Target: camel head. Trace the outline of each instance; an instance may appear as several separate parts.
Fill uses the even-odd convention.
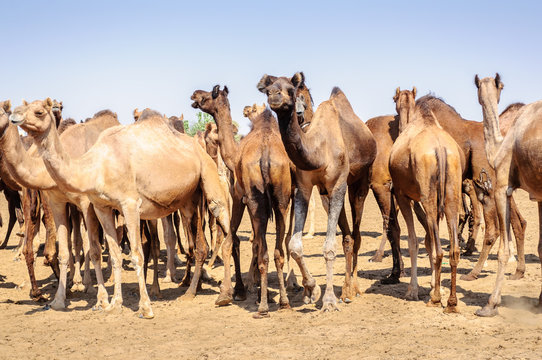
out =
[[[142,113],[142,112],[137,109],[139,108],[135,108],[133,111],[134,122],[135,121],[136,123],[139,119]]]
[[[191,97],[192,102],[192,107],[203,111],[209,114],[215,118],[220,109],[230,108],[228,97],[229,91],[226,85],[223,89],[224,90],[220,90],[220,85],[215,85],[210,93],[202,90],[196,90]]]
[[[414,114],[415,107],[416,87],[413,87],[412,91],[408,90],[402,90],[398,87],[394,96],[393,99],[396,105],[396,110],[398,114],[400,119],[399,126],[399,131],[402,132],[405,128],[408,123],[412,121]]]
[[[55,118],[52,111],[54,103],[50,98],[43,100],[37,100],[30,103],[23,100],[23,104],[15,108],[9,118],[12,124],[19,126],[29,134],[35,137],[36,136],[47,132],[55,123]]]
[[[10,100],[8,100],[0,102],[0,135],[3,135],[9,124],[9,116],[11,112],[11,104]]]
[[[206,150],[209,155],[214,158],[218,150],[219,142],[218,131],[217,124],[210,122],[206,124],[205,130],[203,134],[203,138],[206,146]]]
[[[497,72],[495,78],[487,77],[480,80],[478,76],[479,75],[475,75],[475,84],[478,90],[478,99],[479,103],[483,106],[485,105],[490,107],[495,110],[495,114],[497,114],[498,104],[500,100],[500,95],[504,85],[501,81],[500,76]]]
[[[273,111],[278,112],[289,111],[294,110],[296,101],[297,92],[298,88],[304,85],[305,78],[303,72],[299,72],[290,77],[292,78],[271,76],[266,74],[260,80],[257,85],[259,91],[267,95],[269,105]]]
[[[265,103],[261,105],[254,104],[251,106],[245,106],[244,110],[243,111],[243,116],[249,118],[252,122],[252,119],[261,114],[265,111],[266,107]]]
[[[55,99],[56,100],[53,100],[52,112],[55,118],[55,122],[57,127],[59,126],[62,119],[62,115],[63,105],[61,100],[60,102]]]
[[[308,105],[304,95],[300,93],[300,95],[296,97],[295,108],[299,123],[302,124],[304,121],[304,115]]]
[[[168,118],[169,122],[173,127],[176,130],[181,133],[185,133],[184,124],[184,116],[182,113],[180,117],[175,116],[171,116]]]

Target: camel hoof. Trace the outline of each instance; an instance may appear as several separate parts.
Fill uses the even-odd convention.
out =
[[[122,311],[122,305],[119,303],[112,303],[110,304],[104,308],[104,312],[105,312],[108,314],[120,314]]]
[[[138,317],[141,319],[153,319],[154,317],[154,315],[151,309],[149,308],[145,308],[141,309],[140,307],[140,309],[138,312]]]
[[[350,298],[346,297],[344,299],[344,303],[348,304],[353,302],[352,301]]]
[[[224,306],[229,304],[232,303],[233,299],[232,295],[233,293],[233,289],[225,289],[221,287],[221,291],[216,301],[215,300],[215,305],[220,306]]]
[[[409,287],[405,295],[405,299],[411,301],[417,301],[419,300],[418,293],[418,289],[416,288],[415,290],[413,289],[409,286]]]
[[[516,270],[516,272],[512,275],[507,278],[510,280],[518,280],[524,278],[524,272]]]
[[[54,299],[49,305],[50,308],[54,310],[64,310],[66,307],[64,301],[56,299]]]
[[[279,309],[282,310],[290,310],[291,308],[290,304],[287,301],[286,303],[282,303],[279,305]]]
[[[189,291],[186,292],[180,297],[181,301],[191,301],[195,298],[195,294]]]
[[[447,314],[456,313],[460,313],[460,312],[457,307],[458,306],[448,306],[444,309],[444,313],[449,313]]]
[[[471,272],[470,273],[462,275],[460,278],[460,280],[469,281],[473,281],[477,279],[479,277]]]
[[[369,260],[369,262],[382,262],[383,260],[383,255],[379,253],[376,253],[376,254],[372,256]]]
[[[258,312],[252,315],[254,316],[251,316],[255,319],[258,319],[269,318],[270,316],[268,312]]]
[[[437,301],[429,300],[426,304],[427,307],[442,307],[442,304],[440,300]]]
[[[100,305],[95,305],[92,307],[92,311],[101,311],[105,309]]]
[[[321,291],[320,286],[316,285],[315,286],[312,290],[312,294],[310,298],[310,302],[314,304],[319,300],[321,295]]]
[[[497,307],[493,307],[493,308],[488,305],[484,306],[484,307],[477,310],[476,309],[475,315],[482,317],[493,317],[497,315],[498,315],[498,311]]]
[[[336,303],[332,302],[324,302],[322,307],[321,312],[327,312],[340,311]]]
[[[163,297],[160,291],[160,289],[152,288],[151,288],[149,292],[149,296],[155,298],[162,299]]]
[[[380,280],[380,283],[384,285],[396,284],[400,283],[400,280],[398,276],[396,275],[391,275],[388,277]]]
[[[82,282],[76,282],[78,283],[74,283],[70,289],[73,292],[77,292],[77,291],[81,292],[85,292],[86,289]]]
[[[236,289],[234,290],[233,299],[236,301],[245,301],[247,298],[247,293],[243,286],[243,288],[242,290]]]

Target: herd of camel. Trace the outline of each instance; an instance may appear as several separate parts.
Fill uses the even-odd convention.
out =
[[[432,271],[429,305],[441,306],[440,286],[443,251],[439,235],[439,222],[445,216],[450,242],[451,291],[444,312],[457,312],[456,276],[460,253],[459,239],[466,213],[470,212],[470,233],[465,252],[472,253],[478,232],[485,226],[483,246],[477,265],[462,280],[476,280],[496,239],[500,237],[496,284],[487,304],[475,313],[480,316],[496,316],[511,245],[510,224],[514,232],[518,257],[517,270],[510,278],[521,279],[525,271],[524,240],[526,223],[513,200],[513,190],[522,187],[539,206],[539,216],[542,221],[542,100],[528,105],[514,103],[499,115],[498,105],[503,87],[500,77],[474,78],[483,112],[483,123],[463,119],[451,106],[431,94],[416,99],[416,90],[397,90],[393,98],[398,115],[375,117],[364,123],[354,112],[345,94],[337,86],[316,110],[303,73],[299,72],[290,78],[263,75],[256,88],[267,96],[268,106],[246,106],[243,114],[251,120],[251,132],[237,142],[226,87],[215,86],[211,91],[196,90],[191,97],[193,107],[211,115],[216,120],[194,138],[184,134],[183,118],[167,117],[153,110],[134,111],[135,123],[121,126],[115,113],[104,109],[82,123],[62,119],[62,103],[49,99],[26,102],[12,110],[10,101],[0,102],[0,175],[10,214],[8,234],[0,247],[5,247],[16,219],[24,226],[23,251],[32,283],[31,298],[42,299],[33,270],[35,254],[32,242],[37,233],[41,216],[47,232],[43,255],[58,279],[58,287],[50,308],[64,310],[69,280],[72,290],[96,292],[97,302],[94,308],[110,312],[122,309],[121,273],[122,267],[121,242],[127,238],[139,286],[139,317],[153,318],[150,296],[160,296],[157,267],[159,249],[157,219],[161,219],[167,252],[165,281],[174,281],[176,252],[188,255],[183,285],[189,285],[183,299],[193,298],[206,275],[204,264],[210,253],[212,266],[221,250],[224,274],[216,304],[221,306],[247,298],[247,289],[241,275],[238,229],[246,206],[251,219],[253,256],[247,278],[248,288],[259,283],[259,306],[255,317],[268,317],[268,254],[266,237],[268,221],[275,215],[276,239],[273,257],[277,271],[281,308],[289,308],[288,289],[298,287],[294,270],[286,260],[291,257],[301,270],[304,303],[317,303],[322,296],[322,311],[337,309],[338,300],[333,290],[336,230],[340,227],[346,267],[340,299],[347,303],[363,292],[358,283],[358,253],[361,242],[360,226],[366,196],[372,188],[383,217],[383,240],[371,261],[382,261],[386,241],[390,242],[394,262],[390,276],[380,281],[385,284],[397,284],[403,273],[398,216],[399,209],[407,224],[411,274],[406,299],[418,300],[417,264],[418,246],[412,209],[425,230],[425,243]],[[304,259],[302,234],[315,185],[329,218],[323,250],[326,267],[326,284],[323,296]],[[107,246],[114,285],[113,297],[109,299],[102,270],[102,242]],[[149,258],[155,262],[153,283],[148,294],[145,280]],[[348,222],[344,204],[347,188],[353,227]],[[210,247],[203,230],[207,222],[212,232]],[[91,283],[90,261],[95,269],[97,291]],[[179,228],[181,220],[187,241],[183,249]],[[233,254],[236,287],[232,285],[231,264]],[[81,236],[81,219],[89,235]],[[537,249],[542,260],[542,234]],[[29,135],[22,138],[17,125]],[[285,232],[290,207],[289,230]]]

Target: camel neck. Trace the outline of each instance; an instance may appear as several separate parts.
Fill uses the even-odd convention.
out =
[[[320,157],[321,149],[310,145],[309,135],[302,130],[300,126],[294,108],[283,111],[276,111],[278,119],[280,131],[283,143],[288,154],[293,163],[300,169],[308,171],[319,169],[322,165],[322,155]]]
[[[483,120],[484,132],[486,155],[491,166],[494,167],[494,161],[497,153],[503,141],[503,137],[501,133],[499,124],[498,105],[497,100],[482,99]]]
[[[12,178],[21,185],[28,188],[42,190],[47,190],[56,187],[56,183],[48,173],[41,157],[35,156],[30,156],[22,143],[16,126],[9,124],[4,133],[0,138],[0,147],[3,153],[3,161]]]
[[[93,176],[88,176],[84,172],[93,166],[83,168],[77,167],[75,163],[64,150],[60,141],[56,127],[52,126],[42,135],[34,137],[36,144],[40,150],[43,161],[49,173],[59,187],[67,191],[74,192],[83,193],[92,187]]]
[[[235,172],[236,161],[238,150],[238,146],[234,138],[233,129],[233,124],[230,109],[219,109],[215,114],[211,114],[214,118],[217,125],[220,153],[226,165],[230,171]]]

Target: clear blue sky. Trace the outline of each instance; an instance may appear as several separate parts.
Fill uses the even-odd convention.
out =
[[[397,86],[409,88],[416,85],[419,95],[432,91],[452,105],[466,118],[481,121],[481,108],[477,101],[473,77],[477,73],[484,77],[500,71],[505,87],[501,100],[501,108],[515,101],[531,102],[542,98],[542,20],[542,3],[538,1],[414,1],[245,1],[185,1],[10,1],[3,4],[0,32],[4,41],[4,52],[0,59],[2,74],[1,99],[11,99],[16,106],[24,99],[32,100],[50,97],[64,101],[65,115],[80,120],[108,107],[118,113],[122,123],[130,123],[133,108],[151,107],[170,116],[184,113],[186,119],[195,120],[195,112],[190,106],[190,96],[194,89],[210,90],[214,84],[229,85],[233,119],[241,123],[241,132],[248,132],[247,122],[242,116],[243,106],[266,101],[264,95],[257,91],[256,84],[264,73],[290,76],[297,71],[304,71],[316,103],[320,103],[328,97],[333,86],[341,87],[362,119],[395,112],[392,97]]]

